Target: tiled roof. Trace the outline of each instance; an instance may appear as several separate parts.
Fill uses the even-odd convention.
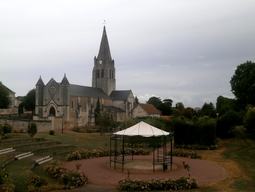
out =
[[[152,104],[140,104],[143,109],[149,114],[160,114],[160,110],[159,112]]]
[[[83,86],[79,85],[70,84],[70,90],[69,95],[72,96],[88,97],[97,98],[110,99],[112,98],[107,95],[107,94],[103,92],[103,90],[99,88]]]
[[[112,91],[110,95],[114,100],[127,100],[128,98],[128,96],[130,92],[130,90],[123,90],[115,91],[117,90],[113,91]]]

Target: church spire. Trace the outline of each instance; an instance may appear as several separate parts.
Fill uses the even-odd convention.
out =
[[[100,46],[98,55],[97,60],[97,61],[101,63],[99,64],[103,63],[107,63],[112,62],[111,53],[110,54],[110,49],[107,36],[106,29],[104,25],[103,32],[103,33]]]

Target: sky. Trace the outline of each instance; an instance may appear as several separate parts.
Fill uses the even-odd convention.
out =
[[[71,84],[92,86],[92,72],[94,65],[94,58],[98,53],[104,25],[105,25],[112,57],[115,61],[116,75],[116,90],[132,90],[133,94],[138,97],[140,103],[145,103],[152,96],[173,100],[173,107],[178,102],[182,102],[185,107],[202,107],[205,102],[216,104],[217,97],[221,95],[230,98],[235,98],[231,91],[230,81],[237,66],[248,61],[255,61],[255,0],[130,0],[45,0],[41,1],[27,0],[0,0],[0,81],[19,96],[25,96],[30,90],[34,88],[40,76],[46,85],[52,77],[60,83],[65,74]]]

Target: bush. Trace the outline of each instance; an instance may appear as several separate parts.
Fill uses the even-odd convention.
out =
[[[48,180],[46,178],[38,176],[32,176],[27,182],[26,184],[28,188],[38,188],[44,186],[42,185],[46,185],[48,184]],[[30,189],[29,191],[31,191]]]
[[[233,137],[234,135],[235,126],[239,124],[240,124],[240,120],[238,112],[232,111],[234,110],[229,110],[222,116],[218,118],[217,119],[217,130],[216,132],[218,137],[219,137],[223,139]]]
[[[251,108],[249,108],[245,115],[244,120],[244,126],[246,129],[248,133],[253,134],[255,133],[255,107]]]
[[[13,133],[12,132],[13,127],[12,126],[8,124],[3,124],[5,125],[0,125],[1,133],[2,135],[7,134]]]
[[[50,130],[49,133],[49,135],[54,135],[55,134],[54,130]]]
[[[173,119],[174,133],[174,141],[175,145],[197,145],[195,144],[208,146],[215,145],[216,141],[216,121],[213,119],[206,116],[203,117],[198,119],[194,118],[191,120],[187,118],[183,117],[180,117]]]
[[[193,159],[197,159],[201,158],[201,156],[197,154],[198,153],[194,151],[190,152],[185,151],[181,149],[174,149],[172,153],[172,156],[181,157],[188,157]],[[169,157],[171,154],[170,150],[168,153]]]
[[[28,125],[27,132],[30,136],[32,138],[36,135],[37,131],[37,127],[36,123],[31,123],[29,124]]]
[[[77,170],[76,171],[72,171],[65,168],[64,168],[62,163],[58,161],[52,161],[51,163],[47,164],[44,168],[46,174],[50,175],[55,178],[67,186],[64,188],[70,189],[87,184],[88,180],[88,177],[83,173]]]
[[[188,177],[179,177],[181,178],[173,179],[174,180],[167,178],[159,179],[143,180],[137,180],[123,179],[119,181],[116,187],[122,190],[135,191],[144,191],[163,190],[182,190],[189,189],[198,188],[198,186],[196,180]]]

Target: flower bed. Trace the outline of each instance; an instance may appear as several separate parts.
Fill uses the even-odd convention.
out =
[[[110,156],[110,153],[111,151],[113,155],[115,153],[109,149],[102,149],[102,148],[97,150],[96,149],[90,150],[86,150],[84,149],[76,151],[67,155],[66,160],[68,161],[84,159],[93,158],[108,156]],[[131,155],[133,152],[133,155],[149,155],[150,151],[146,151],[142,149],[136,149],[126,148],[125,150],[125,154],[127,155]],[[122,149],[118,149],[117,151],[118,155],[121,155],[122,153]]]
[[[190,152],[185,151],[181,149],[174,149],[172,153],[173,156],[182,157],[188,157],[193,159],[197,159],[201,158],[201,156],[197,154],[198,153],[194,151]],[[169,150],[168,155],[170,155],[170,151]]]
[[[52,162],[48,164],[44,167],[46,174],[50,175],[58,180],[64,184],[66,189],[70,189],[87,184],[88,182],[88,177],[82,172],[81,172],[78,170],[75,171],[66,169],[61,162],[57,161],[52,161]]]
[[[176,179],[165,178],[161,179],[141,180],[135,180],[123,179],[119,181],[116,187],[122,190],[127,190],[132,191],[136,190],[137,191],[143,191],[162,190],[182,190],[189,189],[198,188],[197,181],[193,178],[185,177],[181,177]]]

